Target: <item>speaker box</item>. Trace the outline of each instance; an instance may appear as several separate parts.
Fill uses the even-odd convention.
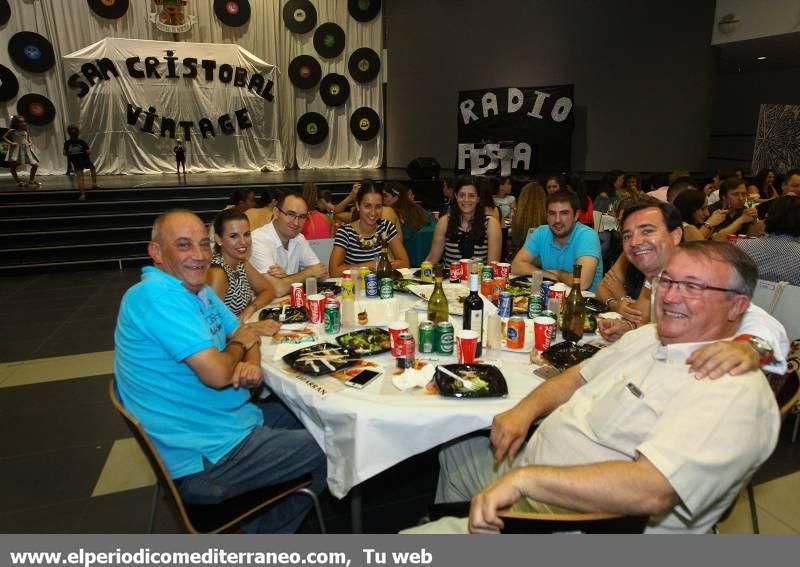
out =
[[[439,178],[440,169],[440,165],[436,159],[431,157],[419,157],[409,162],[407,169],[407,174],[413,179],[417,180],[426,179],[430,180]]]

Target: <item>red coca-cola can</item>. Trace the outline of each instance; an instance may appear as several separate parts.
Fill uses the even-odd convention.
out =
[[[291,294],[290,299],[292,307],[303,307],[305,304],[304,283],[291,283]]]
[[[726,236],[726,240],[731,243],[734,244],[737,242],[738,238],[738,236],[734,234],[732,234]]]
[[[407,332],[404,332],[399,335],[397,343],[397,364],[398,368],[403,369],[413,368],[415,361],[416,345],[413,335]]]
[[[471,264],[471,259],[460,259],[461,273],[461,279],[465,281],[469,280]]]
[[[459,283],[461,279],[461,273],[462,269],[460,263],[455,263],[449,266],[449,277],[450,283]]]

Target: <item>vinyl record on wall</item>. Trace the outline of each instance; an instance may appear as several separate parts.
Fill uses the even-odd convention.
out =
[[[319,26],[314,34],[313,42],[316,50],[322,57],[329,58],[333,58],[337,56],[344,50],[345,44],[345,34],[341,27],[334,23],[329,22]]]
[[[380,119],[377,113],[372,109],[368,107],[362,107],[354,111],[350,119],[350,129],[355,138],[361,141],[368,141],[374,138],[378,134],[380,127]]]
[[[10,18],[11,12],[8,0],[0,0],[0,26],[4,26],[8,22]]]
[[[329,132],[328,124],[325,118],[320,114],[313,112],[309,112],[300,117],[297,124],[297,132],[300,140],[309,145],[315,145],[320,143],[325,140]]]
[[[19,84],[17,79],[12,70],[0,64],[0,102],[6,102],[16,97],[19,90]]]
[[[27,94],[17,100],[17,110],[18,114],[22,115],[29,124],[37,126],[43,126],[48,124],[54,120],[55,116],[55,108],[53,104],[47,97],[37,94]]]
[[[348,10],[351,16],[358,21],[363,22],[367,22],[372,20],[379,14],[381,7],[381,0],[348,0]]]
[[[339,106],[345,103],[349,97],[350,91],[349,82],[345,76],[334,73],[330,73],[322,79],[320,86],[320,95],[323,101],[327,105],[333,107]]]
[[[214,12],[218,19],[224,24],[231,27],[239,27],[243,25],[249,20],[251,13],[251,9],[249,0],[214,0]]]
[[[45,38],[37,33],[24,31],[14,34],[9,41],[8,46],[8,50],[12,61],[25,70],[32,72],[44,72],[52,68],[55,62],[54,51],[51,43]]]
[[[285,25],[293,32],[302,34],[313,30],[317,22],[317,13],[313,4],[308,0],[289,0],[284,6],[282,14]]]
[[[319,83],[321,76],[321,67],[319,63],[313,56],[307,55],[300,55],[291,61],[289,67],[289,78],[294,86],[301,89],[309,89],[313,88]]]
[[[373,50],[365,46],[354,51],[351,55],[348,62],[348,69],[350,74],[354,80],[360,83],[366,83],[371,81],[377,77],[380,71],[380,59],[377,53]]]
[[[99,16],[108,19],[117,19],[123,16],[127,11],[129,7],[129,0],[88,0],[89,7]]]

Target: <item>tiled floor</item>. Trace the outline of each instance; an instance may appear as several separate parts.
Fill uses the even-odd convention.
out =
[[[0,533],[139,533],[147,530],[155,479],[120,417],[107,399],[107,384],[112,372],[113,331],[119,300],[126,289],[140,277],[138,269],[119,271],[91,271],[23,276],[4,276],[0,281],[0,302],[3,306],[0,328],[0,498]],[[363,487],[366,531],[386,534],[414,524],[425,513],[432,499],[436,473],[436,455],[432,452],[418,456],[369,481]],[[762,533],[800,533],[800,444],[788,443],[788,426],[777,450],[756,477],[756,498]],[[349,504],[324,496],[323,510],[331,532],[349,532]],[[723,533],[750,533],[749,510],[745,497],[722,527]],[[179,532],[181,527],[164,504],[158,508],[155,532]]]

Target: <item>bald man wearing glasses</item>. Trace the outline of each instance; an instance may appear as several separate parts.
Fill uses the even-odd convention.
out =
[[[272,222],[252,232],[252,248],[250,263],[273,284],[278,296],[288,294],[292,283],[303,283],[308,276],[323,279],[328,277],[327,268],[320,261],[301,232],[307,218],[308,210],[307,204],[301,195],[289,192],[279,198],[274,209]]]

